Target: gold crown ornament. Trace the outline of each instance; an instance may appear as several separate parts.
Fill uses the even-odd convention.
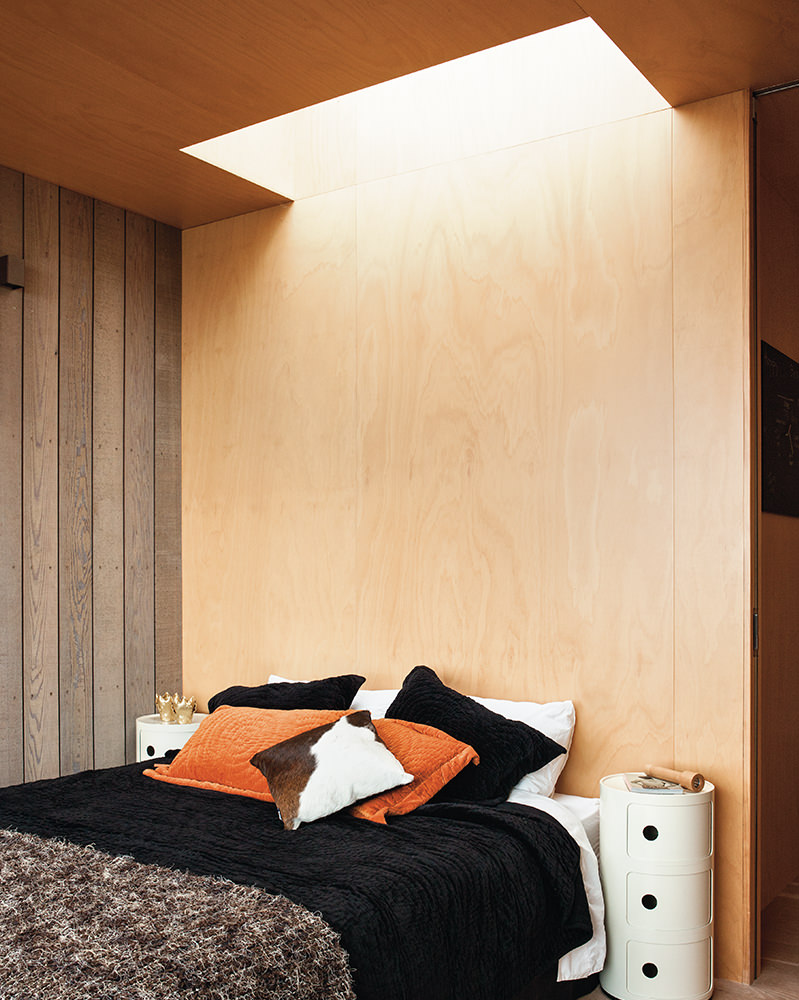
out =
[[[162,722],[185,724],[191,723],[196,709],[196,698],[192,696],[188,697],[177,694],[170,695],[167,691],[164,695],[156,695],[156,708]]]
[[[178,724],[187,724],[192,722],[193,715],[196,708],[196,698],[192,696],[190,697],[183,697],[178,700],[176,694],[174,703]]]
[[[162,722],[165,723],[174,723],[177,718],[175,699],[178,695],[173,696],[166,692],[165,694],[156,696],[156,708]]]

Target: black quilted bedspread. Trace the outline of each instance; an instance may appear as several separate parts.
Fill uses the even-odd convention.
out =
[[[518,805],[430,804],[383,826],[341,814],[289,831],[283,829],[273,805],[249,798],[167,784],[142,776],[143,763],[0,789],[0,827],[52,837],[196,874],[216,875],[283,895],[319,914],[338,932],[350,958],[358,1000],[507,1000],[538,975],[556,967],[558,957],[590,938],[591,924],[579,870],[579,849],[563,828],[545,813]]]

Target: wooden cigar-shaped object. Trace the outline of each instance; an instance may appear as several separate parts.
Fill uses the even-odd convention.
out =
[[[649,776],[660,779],[677,783],[687,790],[695,792],[701,791],[704,786],[705,780],[703,776],[699,773],[686,770],[680,771],[652,765],[647,765],[645,770]]]

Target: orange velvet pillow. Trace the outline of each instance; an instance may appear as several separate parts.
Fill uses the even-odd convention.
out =
[[[267,709],[222,706],[204,719],[170,764],[144,770],[145,775],[163,781],[251,797],[274,802],[266,777],[249,762],[254,754],[303,732],[338,720],[351,710]]]
[[[455,739],[442,731],[429,726],[404,720],[384,718],[373,720],[374,727],[387,748],[401,763],[405,771],[414,775],[414,782],[385,792],[352,806],[349,811],[353,816],[385,824],[387,815],[400,815],[408,813],[426,802],[470,762],[479,763],[479,756],[472,747]]]

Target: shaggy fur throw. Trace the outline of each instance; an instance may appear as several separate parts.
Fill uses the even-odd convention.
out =
[[[189,875],[122,857],[112,857],[88,848],[6,830],[0,832],[0,1000],[228,1000],[355,1000],[348,960],[336,933],[318,916],[285,898],[220,879]]]

